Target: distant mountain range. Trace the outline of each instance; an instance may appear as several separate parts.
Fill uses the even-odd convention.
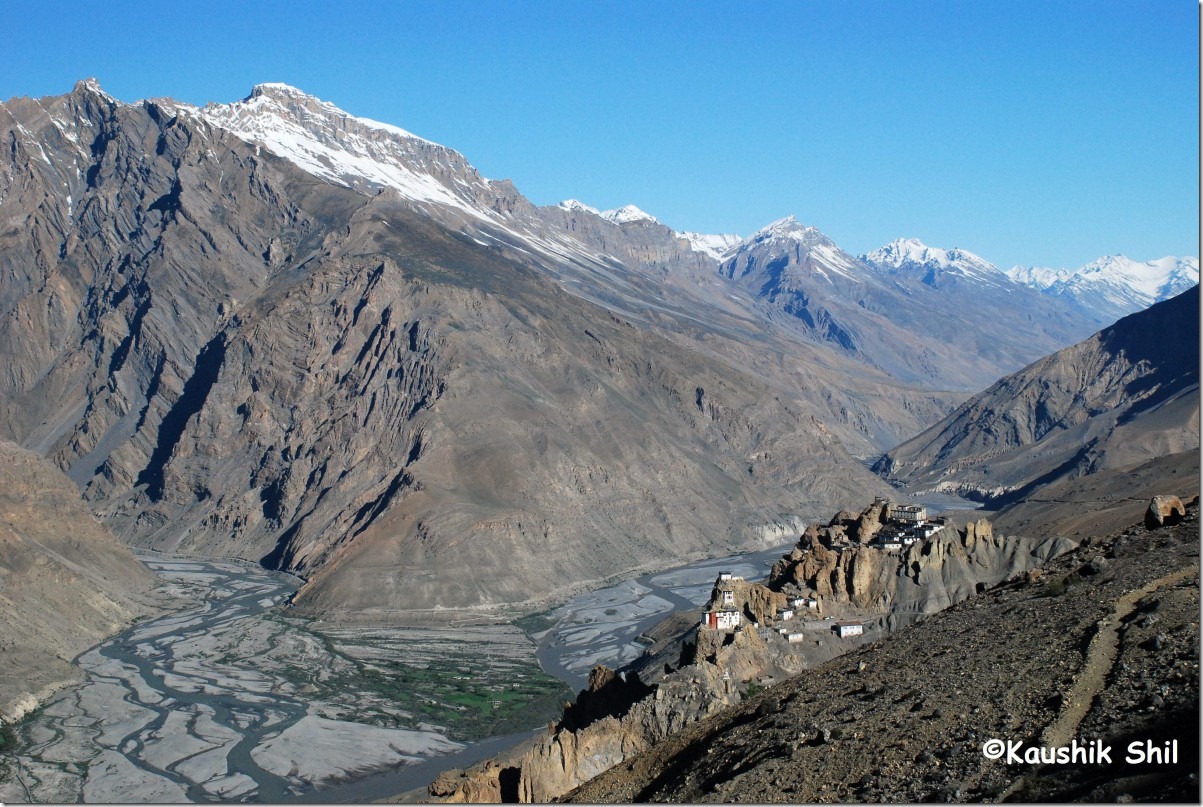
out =
[[[1145,262],[1138,262],[1120,255],[1103,257],[1075,270],[1028,267],[1014,267],[1006,272],[1015,281],[1032,287],[1050,296],[1072,300],[1111,318],[1116,319],[1170,298],[1199,283],[1199,260],[1194,257],[1167,257]]]
[[[64,96],[0,104],[0,316],[0,436],[48,458],[78,485],[95,513],[126,543],[174,551],[241,556],[307,576],[297,604],[311,612],[390,621],[436,621],[463,607],[488,617],[532,608],[599,580],[719,551],[760,545],[854,497],[889,491],[865,463],[951,412],[966,396],[1109,323],[1086,304],[1019,284],[970,253],[901,241],[858,259],[789,216],[745,238],[677,233],[632,205],[604,212],[579,202],[534,206],[508,181],[483,178],[463,155],[391,125],[356,117],[285,84],[261,84],[244,100],[200,109],[165,98],[123,104],[89,79]]]

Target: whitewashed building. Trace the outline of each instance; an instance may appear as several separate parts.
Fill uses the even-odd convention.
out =
[[[733,630],[740,626],[742,622],[742,614],[737,610],[720,610],[705,612],[702,617],[701,627],[716,630]]]

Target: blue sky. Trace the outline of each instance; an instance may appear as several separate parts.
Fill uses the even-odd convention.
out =
[[[0,60],[0,97],[64,94],[80,77],[95,76],[109,93],[125,101],[165,95],[196,104],[244,98],[256,82],[286,81],[358,115],[393,123],[460,151],[489,178],[512,178],[520,191],[541,205],[572,197],[602,208],[634,203],[676,229],[746,234],[786,214],[818,227],[853,254],[904,236],[974,251],[1004,268],[1016,264],[1075,267],[1107,253],[1141,259],[1199,253],[1199,7],[1194,0],[983,2],[969,0],[785,2],[295,2],[282,3],[5,3],[5,54]]]

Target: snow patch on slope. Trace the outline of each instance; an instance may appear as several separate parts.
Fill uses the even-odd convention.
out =
[[[740,236],[732,234],[705,234],[689,231],[676,233],[676,235],[689,241],[692,249],[697,252],[701,252],[721,261],[727,257],[744,241]]]
[[[476,204],[470,191],[473,185],[486,187],[489,182],[474,171],[458,153],[391,125],[352,115],[284,83],[258,84],[248,99],[224,105],[210,104],[199,112],[209,123],[266,148],[322,179],[356,189],[392,187],[410,200],[446,205],[487,220],[494,218]],[[460,181],[452,188],[433,176],[433,170],[447,176],[459,175]]]

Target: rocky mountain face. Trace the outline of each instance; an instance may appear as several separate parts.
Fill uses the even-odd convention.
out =
[[[1139,262],[1120,255],[1102,257],[1075,270],[1017,266],[1007,271],[1007,275],[1017,282],[1031,287],[1050,297],[1061,299],[1097,312],[1106,321],[1112,321],[1178,295],[1199,283],[1199,264],[1197,258],[1168,256],[1154,261]]]
[[[868,639],[885,636],[1008,580],[1020,578],[1076,545],[1066,539],[996,535],[984,518],[959,529],[952,525],[900,553],[869,544],[885,520],[881,504],[873,504],[858,515],[841,512],[826,526],[812,525],[764,581],[719,580],[705,611],[730,606],[746,620],[734,631],[701,629],[696,622],[669,643],[678,659],[665,665],[663,649],[654,649],[618,674],[598,666],[590,677],[590,685],[554,726],[529,744],[467,770],[447,772],[429,787],[431,796],[440,801],[514,802],[549,802],[611,770],[628,768],[666,742],[675,743],[755,692],[750,683],[784,678],[804,682],[822,674],[821,664],[851,650],[864,640],[836,639],[823,615],[881,624]],[[799,617],[782,623],[777,616],[799,595],[819,598],[818,622]],[[802,643],[788,642],[775,631],[783,624],[805,637]],[[848,537],[855,545],[842,547]]]
[[[1083,342],[1060,351],[994,384],[926,431],[891,451],[874,467],[889,480],[913,490],[938,490],[994,502],[1019,501],[1041,486],[1110,469],[1119,469],[1178,452],[1199,450],[1199,295],[1197,286],[1176,297],[1125,318]]]
[[[858,259],[844,252],[822,233],[789,217],[772,224],[745,240],[721,265],[721,273],[787,316],[810,337],[908,382],[947,389],[975,389],[1097,329],[1104,322],[1081,308],[1047,298],[1010,280],[1006,275],[970,252],[931,249],[914,240],[899,241]]]
[[[244,103],[270,105],[265,121],[302,120],[311,136],[300,157],[243,138],[256,134],[240,111],[195,110],[167,100],[124,105],[86,81],[65,97],[9,101],[0,110],[6,148],[0,166],[0,340],[9,363],[0,384],[0,432],[50,459],[80,486],[94,511],[127,543],[171,551],[250,558],[309,577],[297,607],[329,616],[397,621],[434,621],[461,607],[489,616],[526,608],[606,578],[677,559],[756,544],[776,523],[882,487],[843,447],[853,442],[861,453],[947,408],[949,399],[910,388],[753,319],[753,306],[731,301],[699,310],[712,291],[660,305],[651,292],[665,276],[680,284],[709,260],[661,225],[641,219],[618,223],[560,208],[534,208],[506,183],[480,179],[450,151],[269,86]],[[350,155],[418,174],[368,183]]]
[[[563,800],[583,803],[688,802],[1015,802],[1196,801],[1199,795],[1199,532],[1197,504],[1187,508],[1186,523],[1150,530],[1139,524],[1109,535],[1098,535],[1041,569],[1005,582],[913,626],[778,685],[692,725],[588,782]],[[1107,760],[1082,755],[1059,765],[986,758],[982,747],[989,740],[1018,741],[1020,760],[1030,749],[1099,743],[1110,750]],[[1142,753],[1174,747],[1178,755],[1141,763],[1127,760],[1134,743]]]
[[[825,527],[811,524],[792,551],[774,566],[766,585],[775,590],[793,590],[820,598],[825,612],[863,618],[887,614],[891,631],[974,595],[978,591],[1039,566],[1072,548],[1075,543],[1061,536],[998,535],[985,517],[970,521],[962,528],[947,526],[929,538],[892,551],[870,543],[884,521],[885,504],[872,504],[857,516],[844,513]]]
[[[397,128],[353,116],[286,85],[261,85],[244,101],[199,109],[167,99],[121,104],[89,80],[61,98],[11,100],[0,111],[0,344],[9,362],[0,383],[0,434],[50,459],[78,484],[96,514],[128,543],[174,551],[242,556],[307,576],[297,605],[314,613],[421,622],[467,607],[483,617],[532,607],[582,586],[667,562],[755,544],[785,521],[817,515],[843,499],[886,490],[855,458],[870,458],[948,412],[963,395],[932,389],[961,386],[1025,351],[1014,344],[1050,328],[1004,328],[959,322],[917,343],[898,320],[937,321],[935,296],[911,313],[896,278],[865,279],[866,267],[797,223],[769,228],[736,248],[722,270],[710,252],[633,207],[602,213],[581,204],[535,207],[508,182],[485,179],[460,154]]]
[[[80,672],[70,663],[78,654],[155,608],[148,596],[157,579],[118,540],[89,513],[73,484],[48,461],[11,443],[0,440],[0,723],[18,720],[57,689],[80,680]]]

